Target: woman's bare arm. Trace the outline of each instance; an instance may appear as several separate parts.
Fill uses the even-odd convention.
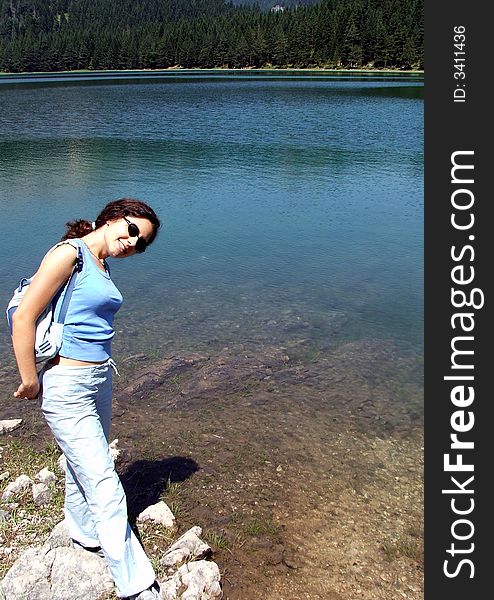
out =
[[[55,249],[45,257],[33,279],[23,299],[13,316],[13,325],[12,336],[14,351],[16,357],[21,383],[14,394],[15,397],[33,399],[38,396],[39,389],[34,350],[36,320],[71,274],[77,255],[77,250],[69,244],[63,244]]]

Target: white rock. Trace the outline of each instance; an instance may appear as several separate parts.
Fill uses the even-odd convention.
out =
[[[159,562],[161,566],[171,568],[177,568],[186,562],[190,557],[190,552],[186,549],[177,549],[172,551],[167,551],[163,558]]]
[[[205,557],[212,552],[211,548],[198,537],[202,532],[201,528],[197,526],[191,528],[173,543],[160,561],[160,565],[167,567],[175,567],[181,565],[186,561]]]
[[[0,434],[4,434],[12,431],[16,429],[21,425],[23,420],[21,419],[9,419],[7,420],[0,420]]]
[[[108,595],[114,588],[113,580],[109,573],[105,560],[94,554],[81,549],[71,548],[57,548],[49,552],[48,556],[54,553],[53,564],[50,575],[51,593],[50,600],[97,600]]]
[[[220,584],[220,573],[218,565],[214,562],[210,561],[198,561],[184,565],[181,569],[186,570],[182,576],[182,582],[187,586],[187,590],[182,594],[182,600],[210,600],[222,598],[222,592]]]
[[[201,560],[191,562],[184,565],[171,577],[161,584],[161,592],[163,600],[174,600],[178,598],[182,600],[218,600],[222,598],[222,592],[220,582],[220,574],[218,566],[215,562],[209,561]],[[185,590],[178,595],[185,586]]]
[[[43,547],[32,548],[24,552],[14,564],[0,584],[0,600],[5,597],[9,600],[81,600],[97,600],[110,594],[113,588],[113,583],[104,560],[95,555],[74,546],[69,536],[66,524],[64,520],[55,526]]]
[[[32,493],[34,501],[37,506],[43,506],[50,503],[52,495],[50,488],[44,483],[34,483],[32,486]]]
[[[7,501],[11,499],[14,495],[19,493],[23,491],[29,487],[33,482],[28,476],[24,474],[19,476],[16,480],[8,484],[2,495],[2,500]]]
[[[181,586],[181,579],[176,573],[174,576],[160,583],[160,590],[161,596],[163,600],[177,600],[179,591]]]
[[[118,438],[114,440],[109,444],[110,453],[114,462],[117,462],[119,458],[121,451],[117,446],[119,441]]]
[[[58,480],[57,479],[56,475],[52,472],[46,467],[45,466],[35,477],[35,481],[49,485],[56,482]]]
[[[43,551],[46,553],[55,548],[62,547],[75,547],[70,537],[65,519],[64,519],[55,526],[43,546]]]
[[[80,549],[65,547],[55,548],[47,552],[40,547],[27,549],[14,564],[0,583],[0,599],[3,595],[9,600],[78,600],[97,600],[110,594],[113,589],[113,583],[104,560],[93,554]]]
[[[2,481],[9,478],[10,476],[10,475],[9,471],[5,471],[0,474],[0,481]]]
[[[14,600],[24,598],[28,599],[35,598],[49,598],[50,590],[48,579],[51,565],[39,548],[30,548],[24,551],[7,573],[0,584],[0,588],[4,593],[6,598]]]
[[[65,475],[66,471],[66,458],[64,454],[61,454],[57,461],[57,466],[60,471]]]
[[[202,533],[202,528],[199,526],[193,526],[188,530],[181,536],[171,545],[169,549],[172,550],[182,546],[183,541],[188,539],[192,536],[197,539]]]
[[[138,516],[137,520],[140,522],[151,520],[152,522],[161,524],[169,528],[175,528],[175,517],[164,501],[161,501],[148,507]]]

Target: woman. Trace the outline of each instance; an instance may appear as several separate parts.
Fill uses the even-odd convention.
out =
[[[108,444],[111,423],[112,377],[111,340],[114,334],[113,319],[122,302],[122,296],[112,281],[106,261],[107,257],[124,258],[144,251],[157,235],[161,223],[154,211],[144,202],[125,198],[108,203],[94,223],[82,220],[67,223],[67,231],[61,242],[46,255],[13,318],[13,344],[21,381],[14,396],[27,399],[37,399],[40,390],[34,352],[35,322],[42,311],[65,285],[82,253],[82,265],[78,264],[75,284],[65,318],[62,345],[58,354],[42,371],[42,410],[52,433],[67,458],[65,516],[72,540],[87,550],[104,553],[120,597],[136,600],[153,600],[160,597],[153,569],[141,545],[129,526],[125,495],[110,454]]]

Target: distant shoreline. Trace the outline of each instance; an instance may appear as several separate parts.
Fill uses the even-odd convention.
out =
[[[201,68],[193,68],[189,69],[178,67],[173,68],[155,69],[95,70],[55,71],[19,72],[0,72],[0,78],[10,78],[30,76],[62,76],[103,75],[107,74],[116,75],[151,74],[168,73],[204,73],[208,72],[239,73],[277,73],[296,72],[305,73],[359,75],[363,74],[374,75],[384,74],[389,75],[424,75],[424,70],[382,69],[337,69],[315,68],[228,68],[217,67],[205,69]]]

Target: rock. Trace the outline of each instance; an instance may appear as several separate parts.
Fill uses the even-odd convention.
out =
[[[291,569],[296,569],[300,568],[299,562],[292,557],[288,556],[284,556],[283,561],[285,565]]]
[[[51,584],[51,593],[50,600],[98,600],[103,596],[111,592],[114,586],[105,561],[96,555],[81,549],[73,548],[57,548],[49,552],[47,556],[54,554],[50,580]]]
[[[114,585],[105,561],[95,554],[73,546],[67,530],[66,524],[63,520],[52,531],[45,544],[41,547],[30,548],[21,554],[0,583],[0,600],[90,600],[98,600],[111,594],[114,589]],[[215,562],[203,560],[195,560],[183,565],[161,584],[162,600],[218,600],[222,598],[219,567]],[[208,545],[200,540],[201,527],[193,527],[180,537],[169,549],[167,554],[182,551],[192,558],[198,558],[211,551]],[[152,507],[162,512],[164,503],[160,502]]]
[[[9,419],[7,420],[0,420],[0,434],[4,434],[12,431],[16,429],[21,425],[23,420],[21,419]]]
[[[19,600],[96,600],[108,596],[113,592],[114,586],[105,561],[96,555],[72,546],[64,520],[54,528],[45,544],[41,547],[30,548],[22,553],[0,583],[0,599]],[[219,569],[217,564],[211,561],[200,560],[184,564],[161,584],[162,600],[218,600],[222,598]],[[211,549],[199,539],[201,527],[193,527],[184,534],[170,547],[169,551],[187,550],[189,556],[196,558]]]
[[[142,512],[139,515],[137,519],[140,522],[148,521],[151,520],[152,522],[159,523],[169,528],[175,528],[175,517],[165,502],[161,501],[148,507]]]
[[[50,598],[51,591],[48,579],[51,565],[46,556],[39,547],[37,548],[30,548],[23,552],[7,573],[0,584],[0,589],[9,600],[20,600],[21,598],[27,600],[38,600]]]
[[[73,542],[69,535],[68,529],[65,520],[61,520],[53,529],[43,546],[43,551],[46,553],[55,548],[64,547],[73,547]]]
[[[292,320],[284,324],[283,330],[287,332],[296,332],[303,329],[310,327],[310,322],[303,320],[299,315]]]
[[[134,375],[132,383],[119,392],[118,401],[123,404],[128,400],[142,399],[164,384],[169,380],[185,372],[189,371],[192,367],[201,365],[209,359],[209,356],[197,353],[191,353],[184,357],[180,356],[169,356],[147,365]]]
[[[146,359],[146,355],[143,353],[139,353],[137,354],[131,355],[127,357],[122,360],[123,363],[132,362],[140,360],[144,360]]]
[[[4,522],[8,519],[10,514],[8,511],[0,510],[0,523]]]
[[[47,468],[45,466],[35,477],[35,481],[49,485],[54,483],[58,480],[57,479],[56,475]]]
[[[28,476],[23,474],[18,477],[15,481],[9,483],[2,495],[2,501],[7,501],[11,499],[14,495],[19,493],[27,489],[33,482]]]
[[[200,558],[204,558],[212,553],[211,547],[202,541],[199,537],[202,532],[201,528],[196,526],[190,529],[180,537],[177,541],[173,543],[159,562],[162,566],[170,568],[179,566],[187,561]]]
[[[264,345],[255,351],[233,355],[221,355],[214,357],[204,354],[190,353],[179,356],[169,356],[152,363],[136,373],[131,384],[118,392],[118,402],[124,404],[148,397],[162,387],[166,393],[166,407],[182,405],[188,401],[228,394],[235,394],[262,380],[282,368],[290,359],[280,348]],[[177,377],[181,377],[179,386],[175,382]]]
[[[8,600],[82,600],[96,600],[109,594],[113,589],[113,583],[104,560],[84,550],[75,548],[55,548],[46,552],[43,548],[37,547],[26,550],[13,565],[0,584],[0,598],[2,591]]]
[[[37,506],[43,506],[50,503],[52,495],[49,487],[44,483],[34,483],[32,486],[32,492],[34,501]]]
[[[57,461],[57,466],[60,471],[65,475],[66,471],[66,458],[64,454],[63,455],[62,453]]]
[[[274,544],[269,553],[266,559],[267,564],[274,565],[278,565],[283,562],[283,545],[279,544]]]
[[[117,462],[119,458],[121,451],[117,446],[119,440],[115,438],[109,445],[110,453],[114,462]]]
[[[178,571],[172,576],[161,584],[161,592],[163,600],[218,600],[222,598],[222,592],[220,584],[220,574],[218,566],[215,562],[209,561],[201,560],[188,563],[180,567]]]
[[[0,481],[2,481],[9,478],[10,477],[10,473],[7,471],[6,471],[0,474]]]

